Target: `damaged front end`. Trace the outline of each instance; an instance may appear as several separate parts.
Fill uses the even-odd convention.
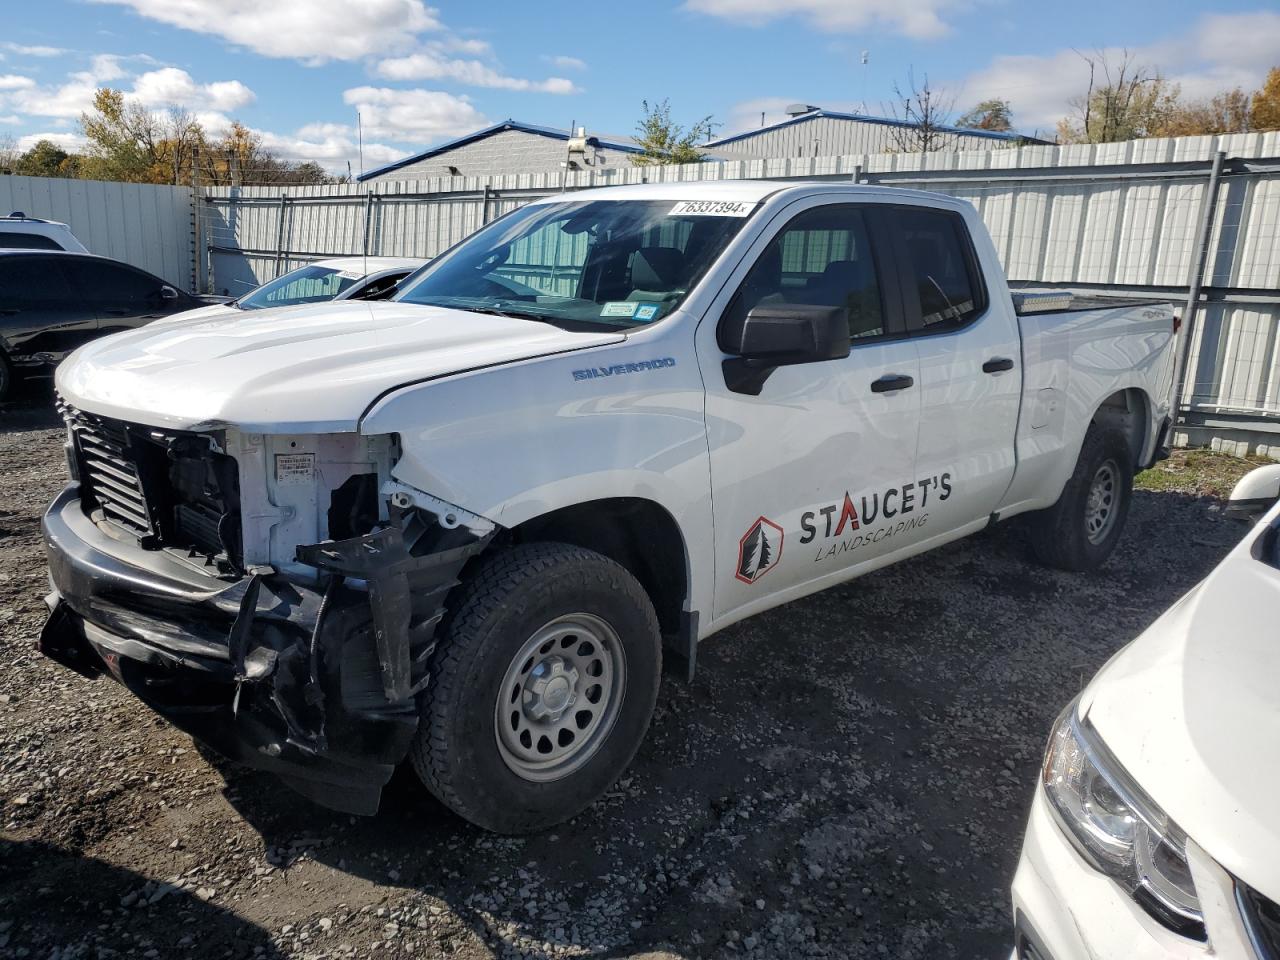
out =
[[[361,815],[375,813],[382,788],[408,750],[418,724],[418,705],[446,598],[466,565],[494,535],[494,524],[395,483],[388,474],[394,459],[393,438],[244,436],[229,430],[174,434],[67,410],[69,459],[73,481],[51,505],[43,521],[51,578],[50,616],[38,644],[44,654],[88,676],[109,673],[165,718],[228,758],[277,774],[290,786],[322,805]]]

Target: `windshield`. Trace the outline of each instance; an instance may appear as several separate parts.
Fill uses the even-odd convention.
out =
[[[360,279],[359,273],[315,265],[309,265],[292,271],[264,284],[236,301],[236,307],[249,310],[328,301],[333,299],[346,290]]]
[[[577,329],[630,327],[652,323],[673,312],[756,206],[745,202],[602,200],[529,205],[481,230],[432,265],[395,300],[523,317]]]

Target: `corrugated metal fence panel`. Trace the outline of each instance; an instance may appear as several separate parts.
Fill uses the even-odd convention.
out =
[[[284,189],[288,199],[278,267],[284,270],[316,255],[361,253],[369,203],[369,254],[434,256],[489,221],[541,195],[605,184],[773,178],[850,178],[936,190],[967,200],[981,212],[1011,282],[1186,290],[1194,260],[1207,183],[1203,177],[1171,176],[1154,164],[1208,163],[1219,148],[1231,157],[1280,158],[1280,133],[1150,140],[1119,144],[1048,146],[933,154],[862,153],[815,157],[777,155],[676,166],[512,175],[488,178],[446,178]],[[1195,322],[1186,399],[1197,407],[1280,414],[1280,304],[1210,305]],[[1272,172],[1225,177],[1220,193],[1205,282],[1208,286],[1274,291],[1280,288],[1280,178]],[[214,229],[205,241],[230,249],[215,261],[214,274],[252,281],[275,276],[280,191],[271,187],[209,190],[204,208]]]
[[[183,289],[191,289],[193,281],[192,191],[187,187],[0,175],[0,215],[17,210],[34,217],[65,222],[91,252],[123,261],[142,268]]]

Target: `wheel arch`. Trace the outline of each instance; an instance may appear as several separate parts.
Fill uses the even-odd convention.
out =
[[[566,543],[595,551],[617,562],[635,577],[650,597],[664,635],[678,635],[687,629],[685,608],[690,595],[691,574],[688,549],[678,523],[673,515],[656,501],[638,497],[611,497],[577,503],[552,510],[527,519],[509,529],[506,539],[515,543],[547,541]]]
[[[1131,465],[1136,473],[1145,461],[1147,449],[1151,441],[1152,428],[1151,417],[1152,403],[1142,387],[1131,386],[1116,390],[1101,401],[1090,419],[1090,425],[1113,429],[1125,437],[1131,456]]]

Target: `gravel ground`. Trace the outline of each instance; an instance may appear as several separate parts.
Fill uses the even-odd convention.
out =
[[[376,818],[354,819],[315,807],[264,776],[207,757],[109,681],[85,681],[34,654],[46,583],[37,516],[63,482],[61,435],[46,392],[0,412],[0,957],[460,957],[823,957],[971,958],[1007,956],[1010,933],[1008,892],[1044,740],[1054,715],[1109,656],[1211,568],[1242,534],[1181,458],[1138,495],[1116,558],[1097,575],[1070,575],[1034,567],[1015,528],[996,530],[752,619],[704,646],[694,685],[667,680],[648,739],[628,775],[594,808],[552,833],[520,840],[489,836],[452,818],[402,770]],[[1214,474],[1230,478],[1249,465],[1214,457]]]

